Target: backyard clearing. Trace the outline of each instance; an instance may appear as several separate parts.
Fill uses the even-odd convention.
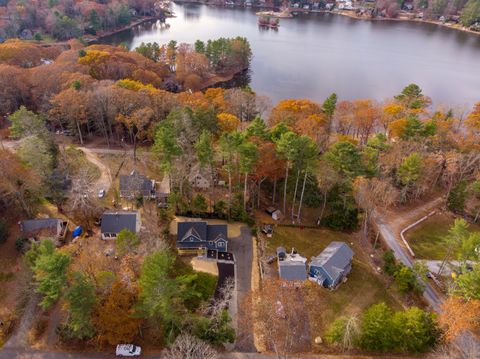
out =
[[[276,247],[283,246],[289,252],[293,246],[299,254],[310,260],[312,256],[317,256],[332,241],[344,241],[354,250],[354,256],[352,270],[348,276],[348,280],[333,291],[323,288],[312,282],[307,282],[305,296],[305,306],[309,312],[310,328],[312,342],[315,337],[323,336],[330,323],[340,316],[345,315],[359,314],[368,307],[379,302],[383,302],[395,309],[399,309],[403,306],[389,293],[396,290],[391,286],[387,292],[385,280],[371,267],[369,258],[361,249],[357,238],[353,235],[326,229],[287,227],[276,227],[272,238],[267,238],[266,255],[274,255]],[[270,266],[276,266],[275,262]]]
[[[450,227],[454,224],[455,216],[449,212],[444,212],[435,214],[405,233],[405,237],[415,254],[416,258],[420,259],[437,260],[443,260],[448,248],[448,244],[445,238],[448,234]],[[480,226],[476,224],[470,224],[469,230],[474,231],[480,231]],[[452,254],[452,259],[456,259],[456,253]]]

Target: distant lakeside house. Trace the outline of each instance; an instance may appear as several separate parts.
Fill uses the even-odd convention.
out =
[[[180,254],[195,254],[201,251],[211,250],[215,250],[219,252],[226,252],[228,246],[227,225],[221,224],[215,224],[211,225],[203,221],[193,221],[189,222],[178,222],[176,243],[177,249]]]
[[[102,215],[101,220],[101,238],[104,240],[112,239],[116,239],[120,231],[126,229],[136,234],[140,233],[141,225],[141,219],[139,211],[133,211],[129,212],[123,211],[125,212],[106,212]]]
[[[44,218],[40,219],[36,219],[26,220],[19,222],[21,232],[23,237],[30,239],[37,240],[45,239],[50,238],[54,240],[64,240],[68,231],[68,221],[63,219],[55,218]]]
[[[121,175],[119,179],[120,183],[120,197],[131,200],[139,197],[140,196],[146,199],[155,199],[157,195],[156,188],[156,184],[155,180],[150,179],[134,170],[128,175]]]
[[[318,256],[312,258],[309,267],[309,273],[310,279],[327,288],[334,288],[350,273],[352,266],[353,252],[349,246],[344,242],[334,241],[329,244]]]

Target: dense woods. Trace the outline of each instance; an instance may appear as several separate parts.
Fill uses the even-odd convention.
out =
[[[39,40],[50,37],[60,40],[66,40],[79,37],[85,34],[94,36],[98,31],[103,32],[120,28],[128,24],[138,16],[157,16],[161,14],[161,9],[157,6],[155,0],[128,0],[84,1],[58,0],[35,0],[31,1],[3,0],[0,4],[0,37],[9,38],[21,37],[26,40]]]

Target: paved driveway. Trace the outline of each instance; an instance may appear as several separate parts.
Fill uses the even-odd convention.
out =
[[[244,352],[257,352],[253,342],[253,329],[248,320],[248,313],[242,312],[242,302],[246,293],[248,293],[251,289],[252,266],[253,252],[253,243],[250,229],[243,225],[240,229],[240,236],[229,239],[229,252],[233,253],[235,257],[235,275],[236,289],[235,294],[236,308],[232,308],[231,314],[236,324],[237,332],[237,341],[235,347],[236,350]]]

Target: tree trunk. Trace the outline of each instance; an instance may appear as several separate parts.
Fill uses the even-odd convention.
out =
[[[299,179],[300,174],[300,170],[298,170],[297,173],[296,179],[294,192],[294,196],[292,201],[291,210],[291,217],[292,223],[294,220],[294,211],[296,199],[297,192]]]
[[[299,221],[300,221],[301,211],[304,194],[304,192],[306,184],[307,175],[307,171],[305,171],[305,173],[302,188],[300,200],[299,205],[298,212],[297,216]]]
[[[474,223],[476,223],[480,215],[480,209],[478,209],[475,216],[474,221]]]
[[[213,165],[214,164],[210,163],[211,182],[211,195],[210,202],[211,212],[214,213],[215,200],[214,197],[215,191],[214,178],[214,174]]]
[[[83,145],[83,138],[79,122],[77,121],[76,120],[77,130],[78,128],[79,137],[81,145]]]
[[[231,216],[231,212],[232,188],[232,177],[231,170],[230,168],[228,172],[229,188],[229,192],[228,209],[228,219],[230,222]]]
[[[325,191],[324,194],[323,202],[321,211],[318,222],[320,223],[323,218],[324,212],[326,207],[327,197],[327,191]]]
[[[248,175],[249,174],[245,173],[244,178],[244,200],[243,198],[244,204],[244,210],[246,210],[247,198],[247,187]]]
[[[274,205],[275,204],[276,194],[277,181],[277,177],[275,175],[274,182],[273,192],[272,199],[272,205]]]
[[[283,213],[286,214],[286,196],[287,192],[288,174],[288,163],[286,167],[286,172],[284,188],[283,203]]]
[[[136,135],[134,135],[133,138],[133,146],[134,144],[133,152],[133,156],[134,162],[135,164],[137,159],[136,154],[137,146]]]

